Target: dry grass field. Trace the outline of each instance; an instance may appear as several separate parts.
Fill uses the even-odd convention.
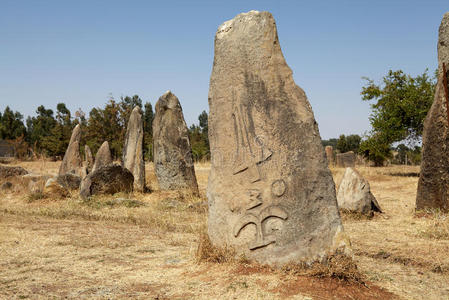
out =
[[[9,191],[0,191],[0,299],[7,299],[221,299],[449,299],[449,216],[436,212],[414,212],[414,204],[418,177],[412,175],[420,170],[416,167],[358,168],[370,182],[372,190],[384,212],[369,219],[351,215],[343,215],[344,226],[351,240],[354,252],[354,258],[364,282],[348,282],[334,277],[322,277],[271,269],[242,261],[218,263],[197,261],[197,249],[207,219],[207,207],[205,193],[209,168],[208,164],[200,164],[195,166],[202,196],[195,197],[186,193],[159,191],[152,167],[147,164],[147,181],[153,192],[146,194],[123,194],[95,197],[89,201],[81,201],[76,194],[64,199],[58,199],[48,195],[32,196],[15,181],[16,187]],[[38,161],[17,163],[30,171],[38,173],[56,174],[59,162]],[[332,169],[337,184],[343,175],[344,169]]]

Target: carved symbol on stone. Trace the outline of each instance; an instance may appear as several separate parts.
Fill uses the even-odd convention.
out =
[[[236,160],[234,161],[233,172],[234,175],[248,170],[251,182],[258,182],[261,178],[259,164],[268,159],[272,155],[272,151],[264,146],[263,139],[252,135],[248,128],[248,124],[252,124],[252,119],[250,115],[244,113],[242,107],[237,107],[235,112],[232,114],[234,122],[235,135],[236,141]]]
[[[260,191],[256,189],[252,189],[248,191],[248,193],[250,201],[246,209],[249,210],[258,206],[262,204],[261,195]]]
[[[287,217],[287,213],[281,208],[277,206],[273,205],[274,206],[269,206],[260,211],[258,215],[248,212],[235,224],[234,229],[234,236],[237,237],[242,229],[249,224],[254,224],[256,227],[256,240],[249,244],[249,249],[252,250],[263,247],[275,242],[275,236],[273,235],[265,234],[264,231],[263,222],[269,218],[276,217],[286,221]]]
[[[282,196],[285,193],[286,189],[286,185],[284,181],[285,180],[280,179],[275,181],[274,181],[271,186],[271,188],[272,194],[278,197]]]

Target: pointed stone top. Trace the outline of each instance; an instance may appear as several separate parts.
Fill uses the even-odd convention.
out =
[[[156,104],[156,111],[171,109],[178,109],[182,111],[182,107],[181,106],[178,98],[169,90],[160,97]]]
[[[95,161],[94,165],[92,170],[93,172],[97,170],[101,167],[112,163],[112,159],[109,147],[109,145],[108,141],[105,141],[100,147],[96,154]]]
[[[438,50],[439,69],[441,72],[443,61],[446,65],[446,69],[449,69],[449,12],[448,12],[444,14],[444,15],[439,28]]]
[[[135,106],[133,109],[131,115],[132,113],[132,115],[137,113],[141,114],[141,108],[139,106]]]
[[[109,149],[109,145],[108,141],[104,141],[102,145],[101,145],[99,149],[100,149],[104,148]]]
[[[69,144],[69,145],[75,143],[73,142],[78,141],[79,143],[81,136],[81,129],[80,124],[77,124],[73,130],[72,133],[71,138]]]

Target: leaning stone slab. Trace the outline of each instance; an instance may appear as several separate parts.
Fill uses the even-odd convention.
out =
[[[62,162],[60,166],[58,174],[61,175],[65,174],[70,173],[81,175],[82,170],[82,161],[80,156],[79,147],[80,149],[81,129],[79,124],[73,129],[70,141]]]
[[[293,263],[319,261],[338,252],[350,253],[349,241],[344,233],[338,210],[334,182],[328,166],[317,125],[311,107],[303,90],[295,84],[291,70],[286,63],[280,48],[275,22],[271,13],[253,11],[236,16],[219,27],[215,37],[215,51],[213,69],[210,80],[209,101],[210,108],[209,123],[209,137],[211,149],[211,168],[207,190],[209,207],[208,234],[213,245],[220,247],[228,246],[234,248],[237,254],[262,263],[277,266]]]
[[[103,166],[108,165],[112,163],[112,157],[110,151],[109,145],[107,141],[105,141],[100,147],[97,153],[95,158],[95,162],[93,166],[92,171],[94,171]]]
[[[382,212],[376,199],[371,192],[369,183],[359,172],[352,168],[346,168],[344,175],[338,189],[337,196],[338,205],[340,209],[367,215],[372,214],[372,212]]]
[[[178,98],[169,91],[160,97],[156,105],[156,111],[153,123],[153,145],[155,172],[161,190],[191,190],[194,194],[198,194],[198,186],[195,174],[192,152],[188,132],[188,130]]]
[[[99,168],[90,174],[82,180],[81,185],[80,192],[80,196],[85,199],[92,195],[101,194],[112,194],[120,192],[131,192],[133,189],[133,185],[134,179],[132,173],[128,170],[119,165],[115,164],[110,164]]]
[[[416,209],[439,209],[445,211],[449,211],[449,134],[448,125],[449,119],[447,111],[446,98],[447,97],[444,86],[443,81],[444,76],[449,79],[449,12],[444,15],[439,29],[438,52],[438,80],[435,92],[434,101],[427,115],[424,123],[423,138],[423,147],[421,168],[416,199]],[[447,73],[443,75],[443,63],[445,64]]]
[[[336,163],[337,167],[346,168],[350,167],[354,168],[355,167],[356,157],[355,153],[352,151],[348,151],[350,152],[342,153],[338,153],[336,156]]]
[[[123,166],[127,169],[133,174],[134,178],[134,191],[145,192],[145,168],[143,156],[143,125],[141,112],[140,108],[136,106],[131,113],[126,132],[125,141],[123,152]]]

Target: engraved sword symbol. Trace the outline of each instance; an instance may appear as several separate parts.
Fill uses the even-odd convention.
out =
[[[264,146],[262,141],[256,137],[250,137],[250,133],[248,131],[248,123],[250,116],[243,113],[242,106],[236,108],[236,112],[232,114],[234,122],[236,141],[236,160],[234,161],[233,170],[234,175],[248,170],[251,182],[255,182],[259,181],[261,177],[259,168],[259,164],[267,159],[272,155],[272,151]],[[255,143],[251,143],[252,139]]]

